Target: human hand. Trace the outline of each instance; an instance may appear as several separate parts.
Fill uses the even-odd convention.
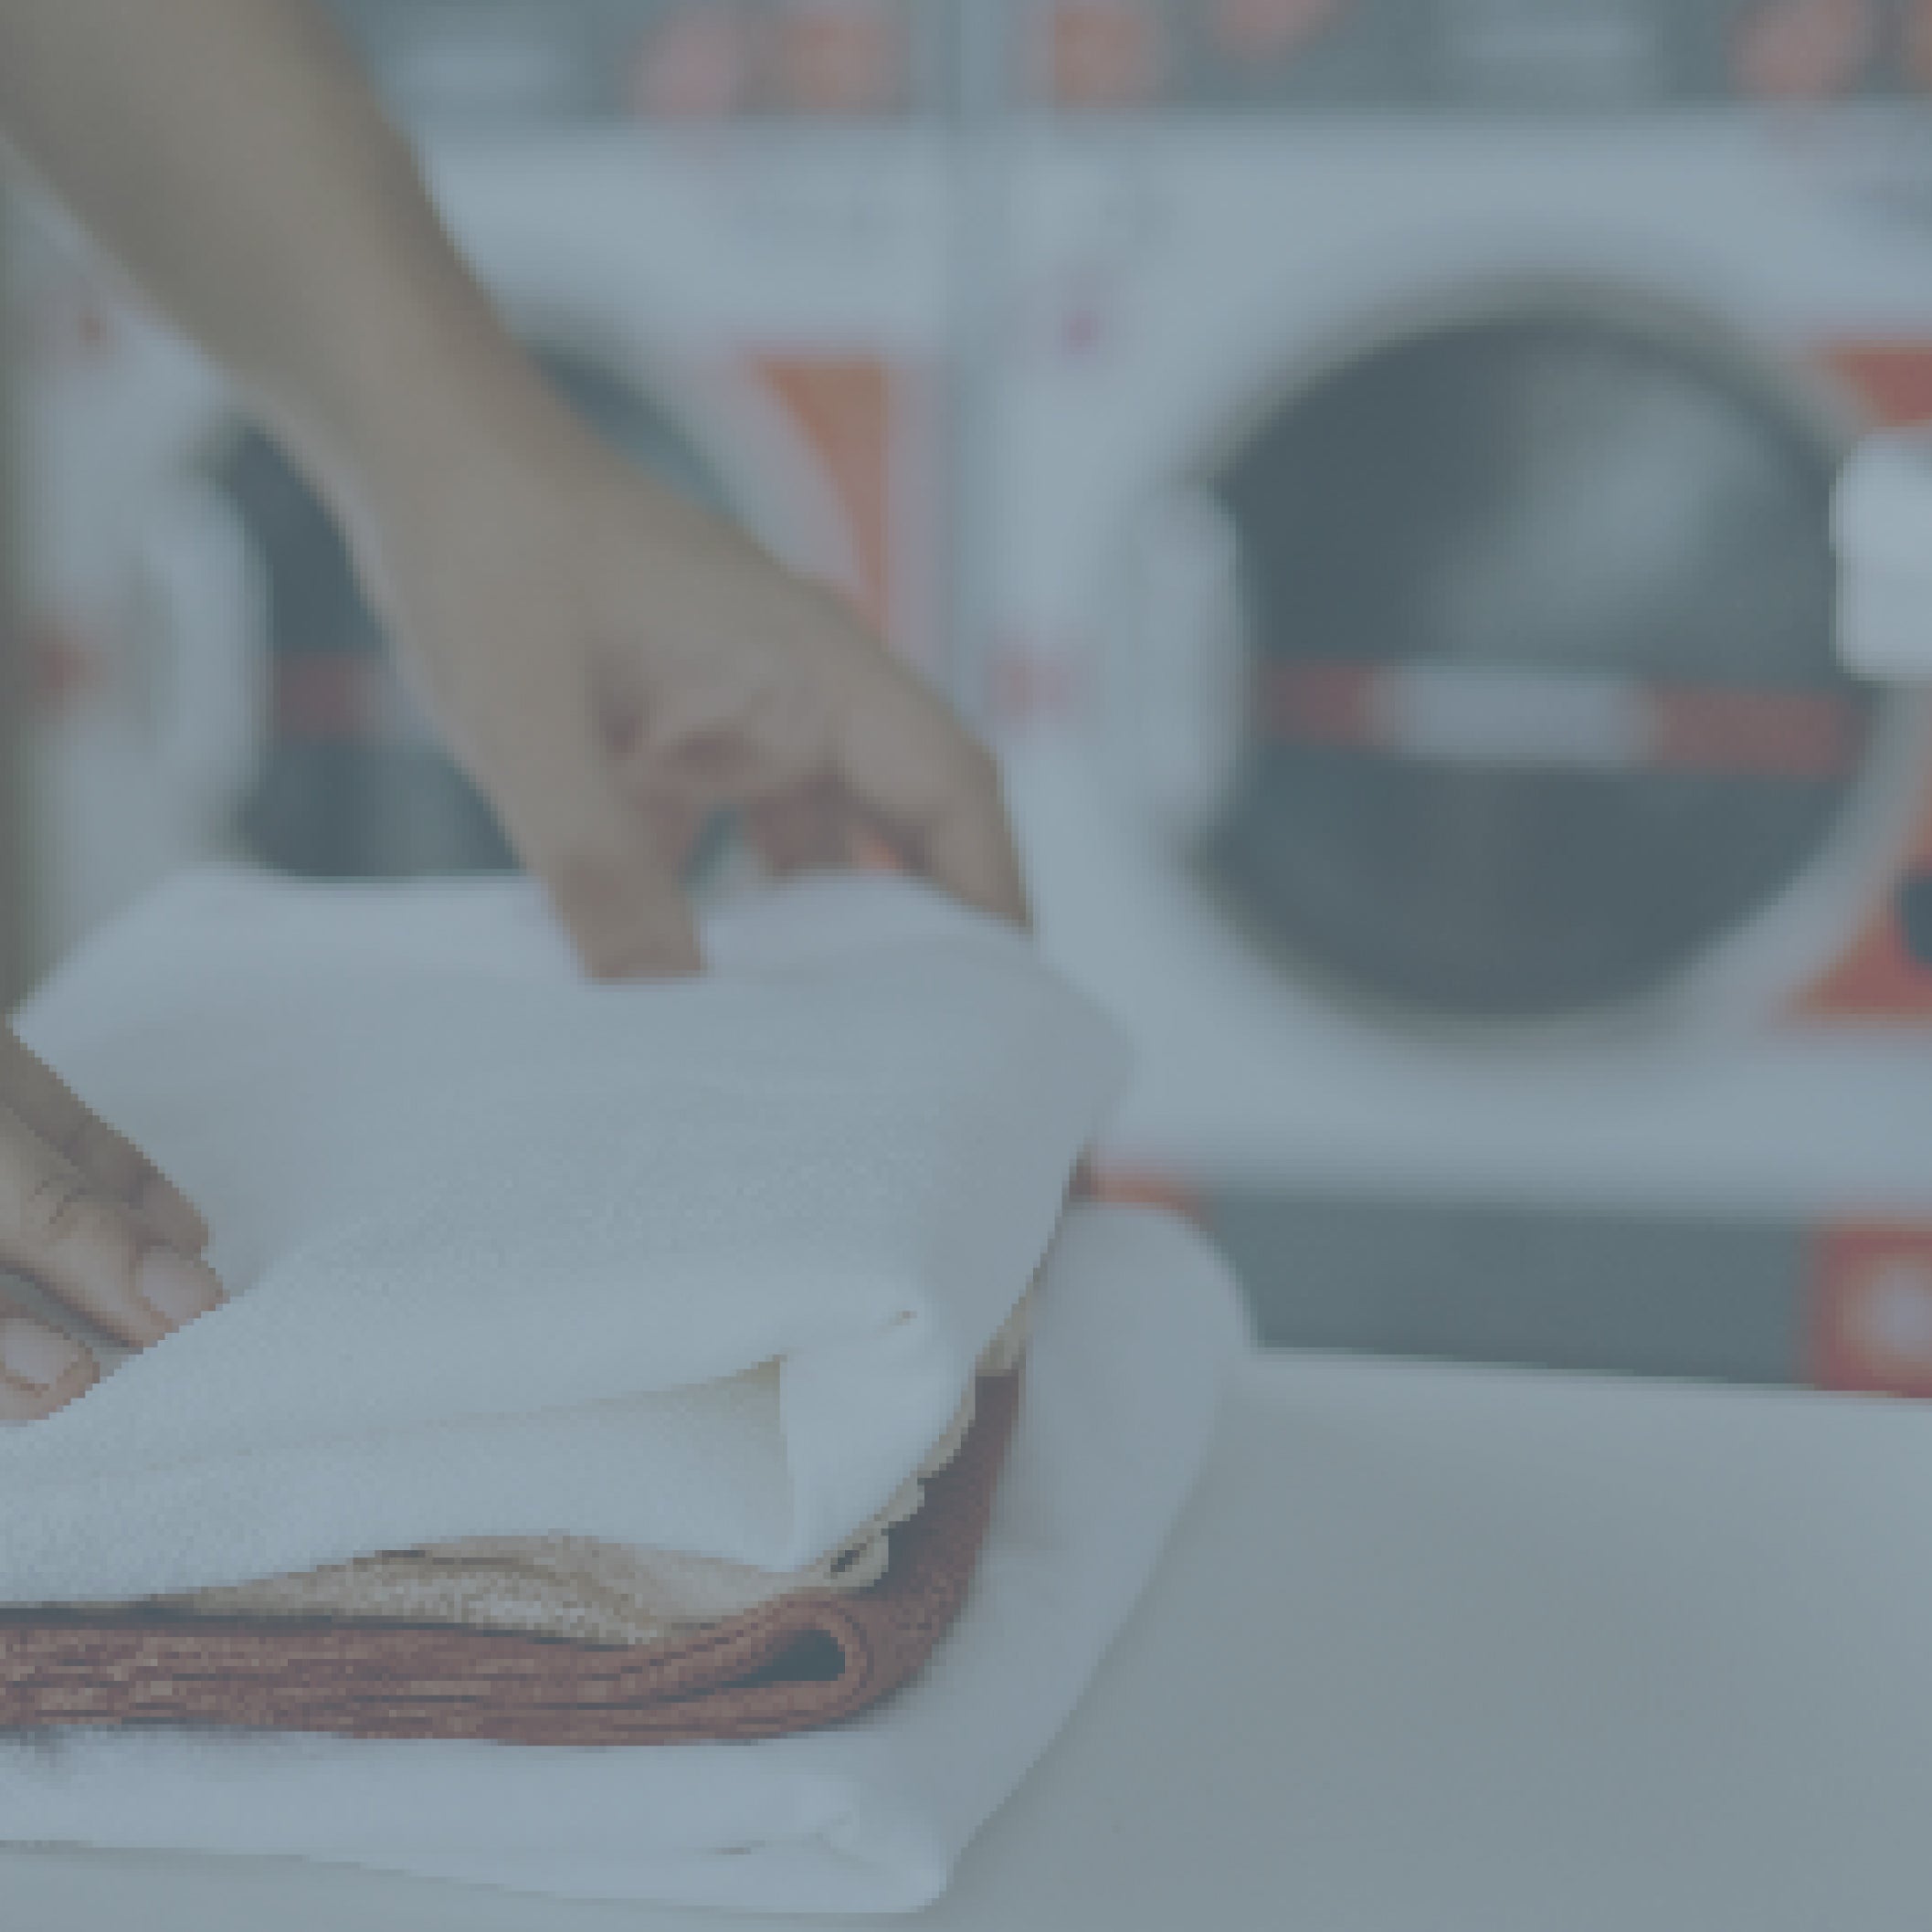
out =
[[[459,759],[492,801],[521,859],[544,883],[588,970],[605,977],[689,972],[700,963],[679,866],[710,812],[733,806],[776,871],[849,861],[857,838],[878,837],[912,869],[983,911],[1024,924],[1026,895],[992,761],[934,694],[869,634],[839,596],[788,572],[723,521],[693,507],[612,453],[527,374],[499,365],[444,413],[448,429],[398,433],[347,513],[362,570]]]
[[[92,1114],[63,1083],[6,1029],[0,1027],[0,1271],[25,1278],[102,1333],[133,1347],[145,1346],[219,1304],[221,1284],[199,1257],[209,1234],[199,1214],[135,1147]],[[98,1378],[99,1366],[86,1348],[55,1329],[9,1308],[0,1299],[0,1422],[38,1420],[84,1392]]]
[[[342,515],[372,599],[401,639],[458,754],[491,800],[523,860],[545,882],[590,971],[608,977],[692,969],[698,951],[678,884],[678,858],[710,809],[736,806],[780,868],[841,858],[856,826],[880,833],[918,871],[988,913],[1023,919],[1020,877],[990,760],[909,670],[891,659],[834,596],[791,576],[746,539],[643,478],[595,438],[543,383],[441,225],[410,150],[321,6],[294,0],[178,0],[164,10],[115,0],[15,0],[0,8],[0,113],[10,135],[174,321],[238,382]]]

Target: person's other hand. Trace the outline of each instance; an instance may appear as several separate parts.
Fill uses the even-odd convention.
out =
[[[219,1304],[221,1284],[200,1257],[208,1231],[199,1214],[144,1156],[96,1116],[6,1029],[0,1027],[0,1272],[26,1279],[102,1334],[131,1346],[145,1346]],[[0,1292],[0,1422],[38,1420],[86,1391],[99,1377],[98,1364],[78,1341],[16,1310]]]
[[[491,800],[520,858],[544,883],[589,972],[606,977],[684,973],[700,963],[679,866],[711,811],[734,806],[776,871],[848,861],[856,838],[878,838],[913,870],[987,913],[1024,924],[1026,898],[993,761],[934,693],[874,639],[839,596],[790,573],[722,520],[692,507],[609,450],[553,398],[516,385],[509,407],[472,395],[460,432],[398,468],[416,478],[396,488],[378,475],[362,507],[356,548],[375,601],[385,609],[458,757]]]

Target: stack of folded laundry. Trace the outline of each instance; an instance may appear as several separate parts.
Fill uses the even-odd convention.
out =
[[[146,1147],[207,1213],[230,1302],[114,1370],[57,1416],[0,1434],[0,1839],[304,1856],[556,1893],[791,1911],[909,1909],[938,1895],[960,1850],[1052,1741],[1145,1582],[1204,1457],[1224,1374],[1246,1338],[1232,1284],[1198,1235],[1151,1210],[1065,1203],[1072,1173],[1125,1076],[1116,1031],[1014,935],[899,880],[830,878],[756,892],[712,919],[701,978],[629,987],[584,982],[536,894],[517,882],[322,888],[216,869],[167,887],[84,950],[18,1017],[19,1032],[98,1111]]]

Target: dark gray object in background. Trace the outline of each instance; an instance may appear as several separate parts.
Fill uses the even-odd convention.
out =
[[[1265,1341],[1276,1345],[1774,1385],[1811,1379],[1809,1239],[1797,1226],[1420,1202],[1394,1202],[1230,1191],[1212,1197],[1203,1217],[1247,1287]]]

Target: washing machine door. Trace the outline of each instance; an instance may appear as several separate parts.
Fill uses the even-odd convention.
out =
[[[361,596],[344,543],[324,507],[269,438],[244,428],[223,440],[205,466],[199,488],[232,518],[249,564],[245,623],[264,662],[265,717],[255,769],[234,808],[234,840],[252,857],[297,874],[343,879],[507,869],[512,858],[487,803],[443,753],[396,672],[382,628]],[[703,505],[731,515],[734,506],[714,470],[672,417],[619,372],[581,350],[552,346],[534,351],[554,384],[598,432],[632,460]]]
[[[1525,295],[1408,330],[1328,367],[1261,411],[1204,480],[1234,558],[1244,700],[1237,748],[1193,843],[1198,866],[1232,917],[1287,963],[1382,1013],[1457,1021],[1542,1022],[1644,1000],[1745,929],[1825,858],[1877,751],[1878,699],[1834,665],[1826,502],[1840,451],[1810,398],[1753,355],[1703,328],[1599,292]]]

